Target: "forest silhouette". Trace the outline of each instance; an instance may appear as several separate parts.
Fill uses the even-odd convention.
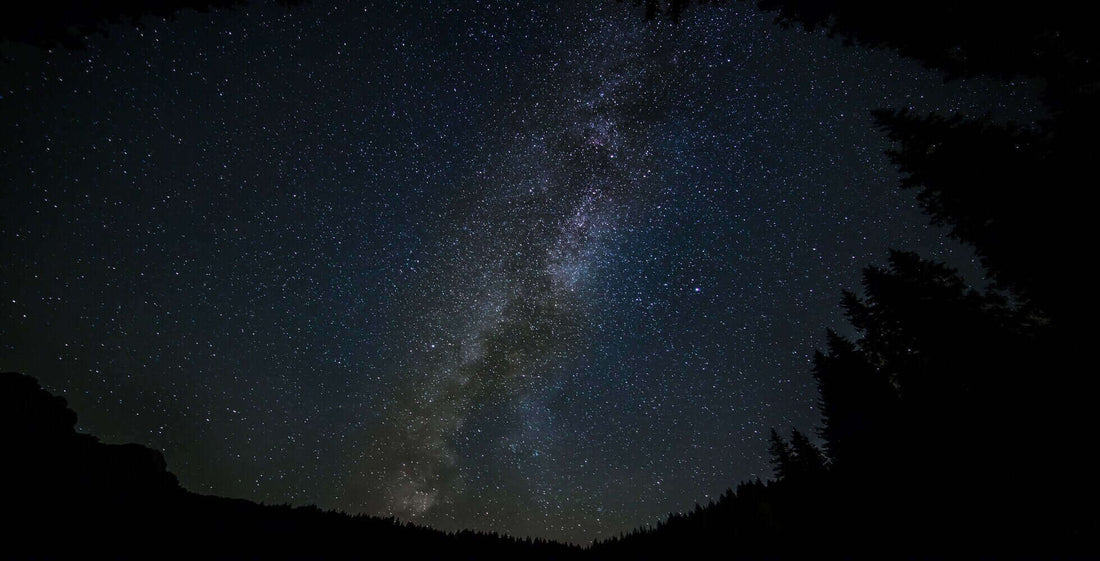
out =
[[[351,558],[398,552],[412,558],[497,559],[560,559],[580,548],[538,539],[519,539],[482,532],[442,532],[387,518],[356,516],[310,507],[257,504],[249,501],[201,495],[184,490],[168,470],[162,453],[136,444],[110,445],[75,431],[76,414],[68,408],[65,399],[43,390],[34,378],[16,373],[0,373],[0,432],[6,447],[0,475],[5,486],[5,503],[11,516],[5,526],[5,558],[85,558],[103,554],[109,558]]]
[[[862,294],[844,293],[841,305],[859,336],[853,341],[829,331],[827,349],[815,355],[813,370],[820,391],[822,451],[795,430],[788,441],[773,430],[771,444],[776,481],[743,483],[707,506],[592,547],[616,557],[669,557],[686,545],[720,547],[745,558],[1097,558],[1097,463],[1088,443],[1096,439],[1090,405],[1098,385],[1085,371],[1085,319],[1091,311],[1078,261],[1090,210],[1079,183],[1088,177],[1098,109],[1097,42],[1079,5],[1055,2],[1041,10],[1010,10],[991,2],[884,3],[864,1],[760,0],[757,7],[776,13],[777,24],[823,31],[855,45],[896,51],[952,78],[979,76],[1002,80],[1038,80],[1048,117],[1031,125],[997,124],[989,116],[919,115],[904,109],[881,109],[873,113],[880,129],[896,144],[889,154],[932,222],[974,249],[992,284],[983,292],[969,286],[956,270],[913,253],[892,251],[887,268],[871,267],[864,270]],[[679,19],[692,2],[646,2],[646,17]]]
[[[910,252],[892,251],[887,266],[864,269],[862,291],[842,294],[841,304],[856,336],[850,339],[829,331],[827,348],[815,354],[812,371],[819,386],[822,423],[816,439],[797,431],[773,430],[770,443],[775,479],[740,483],[709,504],[670,516],[665,522],[581,548],[550,542],[471,532],[443,533],[394,520],[198,495],[181,489],[160,453],[138,445],[107,445],[74,430],[75,414],[25,374],[0,375],[0,421],[7,448],[2,475],[15,521],[9,523],[9,552],[26,557],[76,557],[98,552],[118,557],[354,557],[396,551],[413,558],[672,558],[709,551],[737,559],[818,558],[1096,558],[1100,523],[1092,404],[1097,386],[1086,367],[1085,315],[1091,313],[1079,264],[1089,209],[1081,183],[1091,176],[1093,135],[1098,119],[1097,45],[1079,7],[1054,2],[1042,10],[1007,10],[994,3],[759,0],[758,7],[775,13],[778,24],[822,31],[863,47],[894,50],[948,76],[1040,81],[1047,118],[1035,124],[999,124],[987,116],[919,115],[902,108],[876,111],[878,127],[896,144],[890,155],[931,220],[974,249],[993,285],[976,289],[952,268]],[[710,9],[684,0],[641,0],[647,17],[680,20],[688,9]]]

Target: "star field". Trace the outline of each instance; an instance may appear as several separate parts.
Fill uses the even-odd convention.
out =
[[[0,79],[4,187],[0,193],[0,369],[26,371],[69,400],[85,430],[112,442],[135,441],[161,450],[184,486],[197,492],[386,515],[448,529],[472,528],[587,543],[706,501],[743,479],[770,477],[766,439],[770,427],[811,430],[819,420],[809,358],[829,327],[841,328],[840,290],[857,288],[861,267],[885,262],[887,247],[914,250],[975,271],[971,255],[927,225],[909,193],[899,191],[868,111],[884,106],[1010,116],[1033,110],[1032,91],[981,82],[950,82],[888,54],[852,50],[824,37],[782,29],[744,3],[692,10],[680,25],[646,21],[628,3],[414,2],[352,7],[319,1],[290,9],[265,4],[114,29],[82,50],[42,52],[12,45]]]

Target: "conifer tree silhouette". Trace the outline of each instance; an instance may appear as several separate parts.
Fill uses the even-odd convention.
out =
[[[821,450],[810,441],[808,437],[796,429],[792,429],[790,447],[793,454],[794,467],[798,477],[810,482],[818,482],[825,472],[826,468],[825,457]]]
[[[783,481],[795,471],[794,460],[794,454],[790,444],[783,439],[774,428],[771,429],[770,438],[769,451],[771,455],[771,461],[775,475],[776,480]]]

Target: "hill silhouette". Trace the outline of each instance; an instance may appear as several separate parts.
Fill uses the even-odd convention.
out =
[[[161,453],[138,444],[110,445],[74,430],[77,417],[63,398],[43,390],[34,378],[16,372],[0,374],[0,431],[5,447],[0,472],[8,513],[4,551],[9,558],[293,558],[358,558],[392,554],[407,558],[488,559],[559,559],[574,556],[581,551],[578,547],[542,540],[521,539],[476,532],[446,533],[392,519],[352,515],[317,508],[261,505],[246,500],[200,495],[181,488]]]

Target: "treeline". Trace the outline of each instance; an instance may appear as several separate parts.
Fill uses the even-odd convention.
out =
[[[996,123],[987,116],[918,115],[904,109],[875,111],[878,126],[896,145],[889,154],[932,221],[974,248],[992,284],[988,290],[971,287],[954,269],[912,253],[892,251],[888,266],[864,269],[862,294],[844,293],[841,305],[857,336],[851,340],[829,332],[827,349],[816,354],[813,365],[823,415],[819,451],[807,436],[794,431],[789,439],[773,432],[771,446],[776,481],[744,483],[707,506],[670,517],[665,523],[593,545],[593,552],[613,558],[662,558],[713,547],[735,558],[1098,558],[1100,527],[1094,402],[1098,387],[1089,356],[1094,291],[1082,269],[1091,240],[1092,206],[1086,198],[1096,176],[1092,163],[1100,112],[1099,47],[1079,5],[1056,2],[1013,11],[991,2],[906,2],[759,0],[760,8],[775,11],[779,24],[822,30],[858,45],[896,50],[952,77],[976,76],[1041,82],[1047,117],[1026,125]],[[691,2],[645,2],[649,16],[679,18]]]
[[[1085,419],[1085,411],[1058,412],[1071,388],[1061,385],[1048,370],[1050,353],[1064,350],[1049,327],[996,294],[975,292],[953,270],[910,253],[892,253],[889,267],[866,269],[863,298],[848,293],[844,299],[847,316],[862,334],[855,342],[830,332],[828,351],[816,353],[813,370],[821,392],[823,451],[797,430],[788,439],[773,431],[770,445],[776,481],[744,483],[709,506],[671,517],[663,524],[593,546],[595,552],[615,558],[662,558],[685,548],[720,547],[741,558],[795,558],[805,556],[877,558],[1040,558],[1096,554],[1095,461],[1086,449],[1093,433],[1084,426],[1063,425],[1061,418]]]
[[[6,514],[3,554],[6,558],[241,558],[341,559],[399,555],[405,558],[492,559],[559,559],[580,553],[580,548],[540,539],[533,540],[470,531],[442,532],[387,518],[351,515],[312,507],[266,506],[243,500],[200,495],[183,490],[168,470],[162,453],[136,444],[109,445],[74,430],[76,416],[63,399],[48,393],[31,377],[14,373],[0,374],[0,438],[4,448],[0,470]]]

